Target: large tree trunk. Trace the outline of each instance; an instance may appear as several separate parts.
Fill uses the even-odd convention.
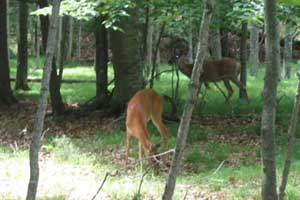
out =
[[[43,73],[43,77],[40,94],[38,109],[36,114],[35,119],[32,136],[32,141],[30,147],[30,178],[27,193],[26,200],[35,200],[36,196],[39,178],[39,155],[40,139],[44,124],[44,120],[46,112],[47,106],[47,99],[49,88],[49,83],[51,68],[53,60],[56,41],[57,26],[60,2],[60,0],[54,0],[54,1],[50,26],[48,42],[47,43],[45,66]]]
[[[60,114],[64,113],[65,109],[62,99],[60,91],[60,87],[59,78],[57,74],[57,70],[55,61],[55,57],[52,63],[52,68],[50,80],[50,94],[52,110],[54,114]],[[42,41],[44,52],[46,52],[49,24],[49,20],[48,16],[40,16],[41,23]],[[48,4],[47,0],[38,0],[38,3],[41,9],[48,6]]]
[[[261,124],[261,138],[262,142],[261,146],[262,166],[262,191],[261,189],[262,200],[277,200],[278,198],[276,188],[276,171],[275,148],[275,127],[276,105],[277,87],[278,79],[279,53],[279,36],[277,30],[276,7],[276,0],[265,0],[264,3],[265,18],[266,38],[266,69],[264,82],[263,99],[263,106]]]
[[[11,1],[7,0],[6,7],[6,15],[7,13],[6,17],[7,23],[6,22],[7,30],[7,40],[9,43],[10,39],[10,16],[9,18],[10,14],[9,9],[10,2]],[[10,58],[9,44],[7,49],[8,53],[8,58]]]
[[[95,32],[96,44],[95,64],[96,78],[96,94],[97,100],[100,104],[105,103],[106,103],[108,95],[108,90],[107,86],[108,78],[107,74],[108,66],[108,42],[107,31],[105,27],[102,23],[104,20],[104,16],[99,16],[101,17],[96,18]]]
[[[240,45],[240,55],[241,69],[240,80],[246,88],[247,82],[247,62],[246,64],[247,56],[247,24],[246,22],[242,22],[242,33]],[[243,99],[248,100],[248,98],[246,90],[242,89],[240,89],[240,94],[239,92],[240,99]]]
[[[27,52],[28,45],[28,41],[27,37],[28,31],[28,6],[26,2],[27,1],[18,1],[19,7],[19,26],[18,53],[18,62],[17,69],[16,82],[15,89],[28,90],[29,90],[29,87],[27,82],[28,68],[28,50]]]
[[[112,60],[114,68],[115,87],[114,92],[114,103],[113,110],[117,113],[124,110],[126,103],[135,93],[143,87],[143,68],[142,68],[139,50],[138,26],[138,15],[137,8],[127,10],[131,17],[123,17],[117,25],[124,30],[124,32],[118,31],[112,31],[110,39],[111,39],[111,45],[113,53],[113,58]]]
[[[6,0],[1,0],[0,3],[0,55],[0,104],[4,104],[9,105],[15,102],[16,102],[11,89],[9,71],[8,47],[7,38],[7,13],[6,8],[7,10]]]
[[[285,28],[285,36],[284,45],[283,62],[283,69],[282,78],[287,79],[289,79],[291,75],[291,69],[292,51],[292,45],[293,41],[292,32],[292,23],[290,19],[286,21]]]
[[[204,60],[207,50],[209,35],[208,31],[212,12],[212,0],[203,0],[203,6],[204,4],[202,21],[200,27],[198,48],[194,66],[190,82],[189,95],[182,116],[179,128],[176,142],[176,146],[171,167],[165,189],[162,199],[165,200],[171,200],[174,192],[176,182],[176,178],[178,171],[180,167],[180,162],[183,154],[183,150],[184,150],[191,117],[195,103],[197,100],[199,89],[199,80],[200,76],[203,71],[203,64]]]
[[[250,69],[250,74],[253,76],[257,76],[257,75],[259,68],[259,30],[256,23],[255,22],[251,22],[250,27],[250,52],[249,63],[251,68]]]

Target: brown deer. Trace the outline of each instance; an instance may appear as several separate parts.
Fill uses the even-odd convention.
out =
[[[209,82],[216,82],[223,81],[228,93],[228,95],[226,98],[227,103],[230,99],[234,91],[233,90],[230,84],[230,81],[234,83],[236,86],[242,90],[246,91],[245,87],[238,79],[241,70],[241,66],[239,62],[238,63],[235,59],[229,58],[223,58],[219,60],[207,59],[206,59],[203,64],[203,71],[200,78],[200,83],[205,83],[206,87]],[[183,56],[180,56],[177,61],[178,66],[180,71],[188,77],[190,78],[192,73],[193,68],[193,64],[189,64],[187,58]]]
[[[149,122],[150,118],[159,131],[162,137],[163,141],[163,146],[166,151],[166,147],[167,149],[168,132],[162,121],[163,101],[162,97],[158,93],[151,89],[144,89],[137,92],[131,99],[128,104],[127,110],[126,125],[126,132],[127,136],[126,139],[126,144],[125,167],[127,168],[131,137],[134,136],[138,140],[139,144],[139,159],[141,162],[141,169],[142,167],[142,159],[144,151],[148,156],[149,165],[153,163],[153,159],[150,158],[150,156],[155,155],[157,151],[157,146],[152,144],[150,140],[149,134],[147,128],[148,120]]]

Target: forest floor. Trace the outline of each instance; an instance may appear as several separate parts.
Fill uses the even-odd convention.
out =
[[[124,170],[125,136],[125,126],[124,119],[116,121],[112,118],[103,118],[101,111],[81,112],[80,105],[93,97],[95,93],[95,83],[82,83],[78,84],[62,84],[61,93],[68,108],[74,111],[66,115],[58,117],[53,117],[49,106],[47,113],[41,145],[40,156],[40,177],[38,191],[38,200],[90,200],[99,188],[107,172],[114,173],[117,169],[118,175],[108,178],[96,199],[119,200],[128,200],[137,199],[137,192],[142,175],[138,161],[138,146],[135,140],[132,145],[128,170]],[[211,83],[211,90],[202,90],[198,103],[195,108],[188,136],[180,173],[177,180],[174,200],[255,200],[260,199],[261,176],[260,153],[260,120],[262,105],[261,93],[263,86],[264,73],[262,67],[257,77],[247,76],[247,87],[250,103],[241,102],[238,97],[238,89],[234,86],[235,93],[232,98],[231,104],[225,104],[223,96]],[[14,200],[25,199],[29,177],[29,148],[32,128],[36,111],[40,88],[40,84],[30,82],[30,91],[15,91],[15,95],[19,99],[19,103],[8,108],[0,108],[0,199],[7,200]],[[277,179],[279,183],[285,156],[286,145],[288,140],[287,133],[295,89],[296,78],[293,76],[288,80],[279,81],[276,122],[276,153]],[[168,167],[160,166],[158,175],[151,170],[145,177],[141,189],[141,199],[152,199],[156,200],[161,198],[168,175]],[[287,199],[300,199],[300,160],[299,155],[300,143],[298,138],[295,149],[289,180],[286,191]],[[96,80],[93,66],[83,66],[79,63],[68,63],[64,71],[64,79]],[[161,76],[160,82],[155,84],[155,89],[161,94],[172,95],[172,75],[166,73]],[[179,92],[179,113],[182,112],[187,95],[188,79],[181,74]],[[174,122],[165,122],[170,134],[168,142],[169,148],[175,147],[177,131],[179,124]],[[156,144],[161,140],[160,136],[154,126],[150,123],[151,140]],[[35,78],[41,78],[42,68],[29,68],[29,75]],[[11,62],[11,75],[15,78],[17,62],[14,58]],[[171,109],[169,104],[165,101],[164,110],[167,114]],[[109,67],[109,79],[113,79],[113,69]],[[169,65],[162,65],[161,70],[171,69]],[[34,66],[34,59],[29,59],[30,66]],[[298,64],[294,64],[293,73],[298,69]],[[168,165],[172,161],[169,156]],[[299,130],[296,137],[299,138]]]
[[[86,115],[71,114],[61,117],[55,118],[48,114],[46,118],[40,157],[40,179],[38,193],[39,199],[78,199],[87,200],[92,199],[107,172],[113,173],[118,169],[118,174],[114,177],[109,177],[96,199],[133,199],[137,190],[142,175],[139,166],[135,163],[137,159],[137,144],[134,145],[130,159],[131,164],[128,171],[124,170],[125,134],[124,119],[114,124],[114,119],[110,118],[99,119],[99,112],[93,112]],[[182,173],[178,178],[178,182],[174,199],[258,199],[260,186],[259,151],[260,139],[256,130],[260,122],[260,116],[252,112],[252,114],[220,115],[208,115],[204,117],[193,116],[191,132],[182,166]],[[1,109],[0,124],[0,199],[12,200],[25,198],[29,176],[29,169],[28,152],[33,122],[37,104],[32,101],[21,101],[17,104],[7,109]],[[162,166],[158,176],[150,172],[146,177],[141,190],[142,199],[160,199],[167,176],[168,169]],[[174,146],[178,124],[166,123],[171,133],[169,146]],[[300,182],[299,169],[292,172],[292,184],[288,190],[295,191]],[[74,109],[78,108],[78,104],[69,104],[68,107]],[[156,132],[154,140],[159,141],[159,137]],[[299,158],[295,164],[299,167]],[[215,171],[223,161],[221,168]],[[154,132],[154,126],[149,128]],[[299,193],[292,193],[299,197]]]

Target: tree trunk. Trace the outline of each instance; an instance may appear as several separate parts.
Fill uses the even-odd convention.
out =
[[[180,162],[182,157],[186,142],[187,134],[189,128],[191,116],[193,111],[194,105],[197,100],[199,89],[199,80],[200,76],[203,71],[203,64],[204,60],[207,50],[209,35],[208,31],[212,12],[212,0],[203,0],[203,6],[204,4],[202,21],[200,27],[198,48],[194,66],[190,82],[189,95],[182,116],[178,132],[175,151],[171,167],[165,189],[162,199],[165,200],[171,200],[173,195],[176,181],[176,177],[180,166]]]
[[[57,35],[57,43],[56,48],[57,50],[54,57],[56,57],[57,64],[60,68],[61,58],[61,50],[62,46],[61,45],[62,41],[61,43],[62,37],[62,16],[59,16],[58,28]]]
[[[113,57],[112,62],[113,62],[115,82],[114,95],[114,105],[112,109],[116,114],[125,109],[125,106],[129,99],[139,90],[143,87],[143,68],[142,68],[139,50],[138,25],[138,15],[137,8],[133,8],[128,10],[130,17],[123,17],[117,25],[124,30],[124,32],[118,31],[112,31],[111,34],[110,40],[113,53]]]
[[[266,69],[264,82],[263,99],[263,106],[261,124],[261,138],[262,142],[261,146],[262,166],[262,191],[261,189],[262,200],[277,200],[278,198],[276,188],[276,170],[275,147],[275,127],[276,105],[277,87],[278,79],[279,53],[279,34],[277,31],[276,8],[276,0],[265,0],[264,3],[265,20],[266,36]]]
[[[64,113],[65,109],[62,99],[60,91],[60,87],[59,78],[57,74],[57,70],[55,61],[55,57],[52,63],[52,68],[50,80],[50,96],[52,109],[53,113],[58,115]],[[47,47],[47,43],[49,24],[49,20],[48,16],[40,16],[41,23],[42,41],[44,52],[45,52]],[[38,0],[38,3],[41,9],[48,6],[48,1],[46,0]]]
[[[40,28],[40,21],[38,16],[36,17],[35,32],[35,40],[36,58],[35,60],[37,69],[40,65],[40,36],[39,32]],[[39,9],[39,6],[37,6],[37,9]]]
[[[189,19],[189,24],[188,39],[188,57],[189,63],[194,63],[194,59],[193,56],[194,54],[193,49],[194,51],[193,42],[193,32],[192,25],[193,27],[191,20],[191,15]]]
[[[212,18],[212,24],[214,25],[212,29],[211,28],[210,39],[211,54],[214,59],[221,59],[222,57],[221,39],[220,35],[220,31],[219,14],[219,6],[216,1],[214,4],[214,12]]]
[[[61,33],[59,45],[60,47],[60,54],[59,56],[60,58],[58,63],[59,67],[59,83],[61,86],[63,74],[64,61],[65,62],[67,56],[68,46],[68,38],[70,23],[70,16],[64,15],[66,16],[60,17],[59,22],[60,23],[59,25],[61,29]]]
[[[10,7],[9,9],[10,2],[11,1],[7,0],[6,6],[6,10],[7,16],[6,14],[7,24],[6,22],[7,30],[6,28],[7,32],[7,38],[8,44],[10,40],[10,16],[9,18],[10,14],[9,11]],[[8,60],[10,57],[9,44],[8,47],[7,49],[8,53]]]
[[[222,56],[223,57],[228,57],[229,55],[229,48],[228,35],[228,31],[224,29],[222,29],[221,32],[222,37],[221,38],[221,42],[222,50],[221,48]]]
[[[253,76],[257,76],[257,75],[259,68],[259,30],[256,23],[255,22],[251,22],[250,27],[250,52],[249,63],[251,68],[250,69],[250,74]]]
[[[292,51],[292,45],[293,41],[292,34],[292,23],[289,19],[285,25],[285,37],[283,59],[283,67],[282,74],[284,79],[289,79],[291,75],[291,69]]]
[[[149,8],[147,30],[147,34],[146,51],[146,68],[147,74],[146,72],[147,77],[149,77],[150,71],[152,64],[152,58],[153,36],[153,28],[154,30],[153,23],[153,18],[151,16],[151,8]]]
[[[11,88],[10,82],[9,67],[8,49],[7,34],[7,13],[6,8],[7,10],[6,0],[1,0],[3,1],[0,1],[0,49],[0,98],[0,104],[4,104],[8,105],[12,104],[16,102],[16,100],[13,95]]]
[[[108,78],[107,74],[108,66],[108,42],[107,31],[105,27],[102,23],[105,20],[103,16],[99,16],[101,17],[96,18],[95,23],[96,23],[95,27],[96,49],[95,60],[96,82],[96,94],[97,100],[100,104],[105,103],[106,103],[108,95],[108,90],[107,86]]]
[[[46,57],[45,62],[45,67],[43,73],[43,79],[41,87],[40,96],[37,113],[36,114],[35,119],[32,136],[32,141],[30,147],[30,178],[28,186],[26,200],[35,200],[36,196],[39,178],[39,155],[40,139],[44,124],[44,120],[46,112],[47,106],[47,99],[49,88],[49,83],[51,68],[53,60],[56,41],[57,28],[60,0],[53,0],[54,3],[52,11],[52,15],[50,25],[49,35],[47,43]]]
[[[240,45],[240,57],[241,69],[240,80],[246,88],[247,82],[247,62],[246,64],[247,56],[247,24],[246,22],[242,22],[242,33]],[[242,89],[240,89],[240,94],[239,92],[240,99],[243,99],[248,100],[248,98],[246,90]]]
[[[72,58],[73,42],[73,19],[70,15],[69,18],[70,16],[70,20],[69,31],[70,29],[69,34],[68,48],[67,59],[67,60],[71,60]]]
[[[298,79],[297,82],[296,92],[294,100],[294,105],[293,109],[290,123],[288,131],[289,142],[287,147],[287,151],[286,158],[283,171],[282,173],[282,177],[281,184],[279,188],[279,200],[283,200],[285,195],[285,190],[287,182],[291,164],[292,154],[295,141],[295,135],[297,124],[298,119],[299,107],[300,99],[299,101],[300,85],[300,71],[298,71],[297,74]]]
[[[29,90],[29,87],[27,82],[28,68],[28,50],[27,52],[28,44],[28,37],[27,39],[28,31],[28,6],[26,2],[27,1],[18,1],[19,7],[19,32],[18,37],[19,35],[18,44],[18,62],[17,69],[16,82],[15,89],[28,90]]]
[[[76,53],[77,59],[78,60],[80,61],[81,53],[81,43],[82,27],[82,20],[79,20],[78,34],[77,39]]]

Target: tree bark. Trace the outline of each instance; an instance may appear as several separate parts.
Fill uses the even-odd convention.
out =
[[[60,3],[60,0],[53,0],[54,3],[52,11],[52,15],[50,24],[49,35],[47,43],[45,66],[43,73],[43,79],[41,87],[40,96],[37,113],[36,114],[35,119],[32,136],[32,141],[30,147],[30,178],[27,193],[26,200],[35,200],[36,196],[39,178],[39,153],[40,139],[44,124],[44,120],[47,107],[47,99],[49,88],[49,83],[51,68],[53,60],[56,41],[57,26]]]
[[[27,1],[18,1],[19,7],[19,26],[18,53],[18,61],[16,78],[16,82],[15,89],[28,90],[29,90],[29,87],[27,82],[28,68],[28,50],[27,52],[28,44],[28,36],[27,38],[28,32],[28,6],[26,2]]]
[[[149,8],[147,30],[147,34],[146,51],[146,65],[147,77],[149,77],[150,71],[152,64],[152,56],[153,38],[153,28],[154,30],[153,23],[153,18],[151,16],[151,8]]]
[[[70,17],[69,32],[69,36],[68,47],[67,60],[71,60],[72,58],[73,42],[73,19],[70,15],[69,17]]]
[[[63,114],[65,110],[61,95],[60,90],[59,78],[57,74],[57,70],[55,61],[55,57],[52,63],[52,68],[50,80],[50,95],[52,110],[53,114],[58,114],[56,115]],[[48,16],[40,16],[41,23],[42,41],[44,52],[46,52],[49,24],[49,20]],[[43,8],[48,6],[48,1],[46,0],[38,0],[39,8]]]
[[[13,95],[11,88],[10,82],[9,67],[8,49],[7,32],[7,13],[6,8],[7,10],[6,0],[1,0],[3,1],[0,1],[0,49],[0,98],[0,104],[10,105],[16,102],[16,100]]]
[[[250,27],[250,52],[249,63],[251,68],[250,69],[250,74],[253,76],[257,76],[257,75],[259,68],[259,30],[256,23],[255,22],[251,22]]]
[[[189,17],[189,24],[188,39],[188,57],[189,63],[194,63],[194,57],[193,59],[194,54],[193,39],[193,31],[192,26],[191,17]]]
[[[189,129],[190,121],[194,106],[198,96],[199,88],[199,80],[200,76],[203,71],[203,64],[204,60],[207,50],[209,35],[208,31],[209,29],[209,25],[212,13],[212,0],[203,0],[203,6],[204,4],[202,21],[200,27],[198,48],[194,66],[190,82],[189,95],[182,116],[179,128],[176,142],[176,146],[171,167],[166,185],[162,199],[165,200],[171,200],[174,192],[176,182],[176,178],[178,171],[180,167],[180,163],[183,153],[185,147],[188,129]]]
[[[292,32],[292,23],[289,18],[285,25],[285,38],[284,43],[283,64],[283,68],[282,72],[283,76],[281,76],[285,79],[289,79],[291,75],[291,69],[292,51],[292,45],[293,41]]]
[[[77,60],[80,60],[81,54],[81,43],[82,27],[82,20],[79,20],[79,24],[78,31],[77,41],[76,52]]]
[[[214,3],[214,12],[212,18],[212,24],[214,25],[212,29],[211,28],[210,39],[211,54],[214,59],[218,59],[218,60],[222,58],[222,52],[221,43],[220,30],[219,13],[219,5],[216,3]]]
[[[118,26],[124,30],[124,32],[118,31],[112,31],[110,37],[111,46],[113,53],[113,57],[112,62],[113,62],[115,82],[113,107],[111,108],[115,114],[118,114],[125,109],[125,106],[129,99],[139,90],[143,87],[143,71],[139,49],[140,48],[138,35],[138,15],[137,8],[132,8],[127,10],[131,17],[124,17],[118,22]]]
[[[247,24],[246,22],[242,22],[242,28],[241,30],[242,32],[240,44],[240,57],[241,69],[240,80],[246,88],[247,82],[247,62],[246,64],[247,56]],[[247,93],[245,89],[240,89],[239,95],[241,100],[242,99],[248,100],[248,98]]]
[[[276,169],[275,146],[275,127],[276,105],[277,88],[278,80],[278,71],[280,54],[279,53],[279,35],[277,31],[276,6],[276,0],[265,0],[264,3],[265,20],[266,36],[266,69],[264,82],[263,99],[263,106],[261,124],[261,139],[262,143],[261,146],[262,168],[262,191],[261,189],[262,200],[277,200],[278,198],[276,188]]]
[[[287,148],[286,158],[283,171],[282,173],[282,177],[281,184],[279,188],[279,200],[283,200],[285,195],[285,190],[287,182],[291,164],[292,154],[295,141],[295,135],[297,124],[298,119],[299,107],[300,99],[299,101],[300,85],[300,71],[298,71],[297,74],[298,79],[297,81],[296,92],[294,100],[294,105],[293,109],[290,123],[288,131],[289,142]]]
[[[35,61],[36,63],[36,64],[37,69],[40,65],[40,33],[39,35],[40,31],[39,31],[41,26],[40,25],[40,21],[38,16],[36,17],[35,32],[35,45],[36,53],[35,51],[36,55],[35,53],[36,57]],[[39,9],[39,6],[37,6],[37,9]]]
[[[95,27],[96,49],[95,60],[96,82],[96,97],[98,102],[101,103],[106,103],[106,102],[108,95],[108,90],[107,86],[108,80],[107,72],[108,68],[108,43],[107,30],[103,24],[101,23],[105,20],[104,16],[99,16],[101,17],[96,18],[95,23],[96,23]]]

